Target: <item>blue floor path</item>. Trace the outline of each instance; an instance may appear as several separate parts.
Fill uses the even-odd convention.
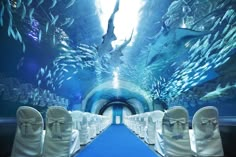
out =
[[[152,150],[142,141],[135,135],[124,125],[112,125],[100,135],[93,141],[84,148],[77,153],[74,157],[158,157],[156,153]]]

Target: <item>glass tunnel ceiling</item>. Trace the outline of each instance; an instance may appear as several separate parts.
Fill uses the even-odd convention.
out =
[[[82,104],[78,107],[88,111],[97,110],[93,108],[99,101],[110,102],[108,100],[120,101],[129,103],[129,99],[137,99],[137,102],[143,104],[142,108],[134,108],[139,112],[152,110],[155,108],[152,103],[173,105],[177,103],[187,107],[191,107],[217,99],[217,89],[226,90],[234,90],[235,84],[235,56],[235,40],[236,8],[234,0],[178,0],[174,1],[166,0],[89,0],[48,1],[44,0],[36,1],[25,1],[21,3],[17,0],[3,0],[0,5],[1,13],[0,19],[1,43],[0,48],[4,50],[1,54],[1,71],[8,76],[16,77],[25,82],[31,83],[36,87],[49,90],[69,99],[71,105]],[[94,94],[90,94],[102,84],[107,84],[104,90],[100,89]],[[230,91],[224,100],[233,97]],[[126,84],[133,84],[132,88],[127,87]],[[188,100],[182,100],[186,94]],[[89,103],[86,108],[85,102]]]

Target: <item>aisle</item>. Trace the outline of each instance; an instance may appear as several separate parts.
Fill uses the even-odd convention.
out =
[[[123,125],[112,125],[100,135],[90,144],[84,148],[78,153],[73,157],[158,157],[154,152],[128,129]]]

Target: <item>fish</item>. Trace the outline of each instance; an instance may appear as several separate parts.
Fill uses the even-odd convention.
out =
[[[69,46],[67,42],[63,40],[62,42],[61,40],[61,45],[67,48],[69,48]]]
[[[40,0],[37,5],[38,8],[44,1],[45,0]]]
[[[41,42],[42,35],[42,31],[40,29],[38,37],[38,41]]]
[[[62,86],[62,84],[61,84],[58,86],[59,90]]]
[[[210,28],[210,31],[212,31],[217,27],[221,20],[221,18],[219,18],[215,21],[214,25]]]
[[[53,45],[57,44],[56,43],[55,33],[54,35],[53,33]]]
[[[17,40],[18,38],[21,44],[23,41],[22,42],[22,37],[19,31],[18,30],[17,28],[16,31]]]
[[[77,70],[72,73],[75,74],[76,74],[80,71]]]
[[[123,63],[122,59],[121,61],[121,56],[123,56],[123,52],[122,54],[123,49],[127,47],[127,46],[130,42],[132,38],[133,34],[133,30],[132,32],[129,39],[124,41],[122,44],[110,52],[111,56],[109,63],[115,67],[116,67]]]
[[[53,14],[50,12],[49,13],[51,20],[55,19],[54,18]]]
[[[9,7],[8,5],[7,10],[9,17],[9,26],[13,27],[12,26],[13,17],[12,13],[10,5]]]
[[[220,49],[221,47],[220,46],[221,40],[218,40],[212,44],[210,48],[206,51],[205,56],[207,58],[213,54],[212,51],[216,49]]]
[[[31,6],[29,5],[31,4],[33,0],[28,0],[27,6]]]
[[[185,48],[183,43],[184,43],[192,39],[201,37],[205,35],[209,34],[209,32],[194,31],[194,30],[183,28],[178,28],[174,29],[170,29],[168,33],[160,33],[160,34],[155,41],[155,43],[151,46],[153,46],[155,50],[159,50],[157,51],[149,51],[149,53],[146,62],[146,66],[150,66],[152,64],[156,63],[156,61],[158,58],[159,57],[169,57],[165,59],[168,59],[172,53],[172,57],[177,54],[176,53],[177,52],[182,52],[182,53],[186,52],[186,48]],[[172,52],[174,51],[175,53]]]
[[[66,63],[62,63],[57,66],[62,67],[60,66],[64,67],[68,65]]]
[[[67,25],[71,20],[71,18],[65,18],[65,21],[60,25],[62,26]]]
[[[73,77],[69,77],[65,80],[69,80]]]
[[[38,80],[38,86],[40,86],[42,81],[40,80]]]
[[[232,27],[234,28],[230,29],[224,37],[224,39],[228,40],[230,37],[231,36],[234,34],[235,34],[236,30],[236,27]]]
[[[17,65],[17,70],[21,69],[20,68],[20,66],[21,68],[24,62],[24,57],[21,57],[21,58],[18,64]]]
[[[8,29],[8,35],[10,38],[11,34],[15,40],[15,35],[13,30],[11,22],[9,22]]]
[[[226,59],[219,63],[220,64],[215,65],[215,68],[217,68],[221,65],[225,64],[231,57],[227,57]]]
[[[45,71],[43,68],[40,68],[40,72],[42,76],[44,75]]]
[[[235,11],[234,13],[229,19],[229,23],[228,21],[229,24],[233,24],[234,21],[236,16],[236,15]]]
[[[12,25],[9,24],[8,29],[8,36],[10,37],[12,34],[12,30],[13,32],[12,27]]]
[[[0,26],[3,26],[3,19],[5,8],[2,0],[1,2],[1,6],[0,19]]]
[[[26,44],[22,43],[22,52],[25,53],[26,47],[25,49],[25,45]]]
[[[79,46],[78,48],[83,51],[86,52],[93,53],[93,51],[88,48],[83,46]]]
[[[209,38],[208,38],[206,39],[205,39],[201,47],[201,52],[206,52],[209,47]]]
[[[189,52],[190,50],[190,52],[199,47],[201,40],[199,38],[197,42],[195,42],[195,44],[190,48]]]
[[[51,83],[51,81],[47,81],[47,85],[48,87]]]
[[[90,67],[95,65],[94,61],[89,61],[85,62],[85,65],[87,65],[87,67]]]
[[[86,44],[80,43],[79,45],[83,47],[89,48],[90,46]]]
[[[64,62],[74,63],[77,62],[76,60],[72,59],[68,59]]]
[[[116,35],[114,33],[114,27],[115,29],[114,22],[114,18],[117,11],[118,13],[119,7],[119,0],[117,0],[115,6],[111,15],[108,21],[108,25],[106,34],[101,38],[103,39],[101,44],[97,47],[97,51],[98,57],[102,58],[105,54],[113,49],[112,46],[112,42],[117,39]]]
[[[222,35],[226,35],[225,34],[229,29],[231,25],[229,24],[227,24],[225,28],[223,30]]]
[[[220,40],[222,41],[219,43],[219,47],[221,48],[224,47],[225,43],[225,39],[224,38]]]
[[[200,98],[200,100],[204,101],[213,100],[221,97],[227,94],[226,92],[231,89],[234,88],[236,88],[236,84],[232,85],[229,85],[229,83],[224,87],[222,88],[220,84],[219,84],[215,90],[207,93],[207,94]]]
[[[62,80],[57,84],[62,85],[64,81],[64,80]]]
[[[60,72],[58,76],[58,79],[60,80],[65,77],[64,76],[63,73],[64,75],[64,70]],[[65,70],[67,70],[66,68]]]
[[[16,34],[12,28],[10,30],[12,36],[16,41],[18,38]]]
[[[26,14],[26,8],[24,3],[22,1],[22,10],[21,19],[23,20],[25,18]]]
[[[46,79],[51,78],[52,74],[51,75],[51,70],[49,70],[49,71],[46,77],[45,76]]]
[[[47,71],[48,67],[47,65],[45,68],[45,71]]]
[[[215,41],[219,35],[219,31],[217,31],[214,36],[213,39],[213,41]]]
[[[69,23],[68,23],[67,27],[69,27],[74,23],[74,19],[72,18],[71,18]]]
[[[64,56],[59,56],[58,59],[63,59],[67,56],[62,55]]]
[[[65,68],[61,69],[66,72],[70,72],[66,69]]]
[[[55,18],[54,16],[51,22],[51,25],[55,25],[57,20],[58,20],[59,16],[60,15],[56,15]]]
[[[50,9],[54,8],[57,3],[57,0],[52,0],[52,5],[48,8]]]
[[[75,2],[77,0],[72,0],[66,5],[66,9],[67,9],[72,6]]]
[[[49,22],[47,22],[45,27],[45,31],[47,34],[49,26]]]
[[[82,70],[83,70],[85,66],[82,64],[78,65],[80,66]]]
[[[31,8],[30,13],[29,11],[29,15],[31,26],[33,22],[33,18],[34,8]]]
[[[234,11],[234,9],[231,9],[227,10],[221,20],[221,22],[222,22],[227,19],[228,19],[233,15]]]

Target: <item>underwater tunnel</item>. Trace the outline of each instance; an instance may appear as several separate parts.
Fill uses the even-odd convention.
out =
[[[0,0],[0,153],[0,157],[21,157],[42,156],[49,157],[60,156],[65,157],[114,156],[158,157],[169,156],[204,156],[235,157],[234,141],[236,140],[236,15],[236,0],[230,0],[134,0],[67,0],[63,1],[55,0],[50,1],[42,0]]]

